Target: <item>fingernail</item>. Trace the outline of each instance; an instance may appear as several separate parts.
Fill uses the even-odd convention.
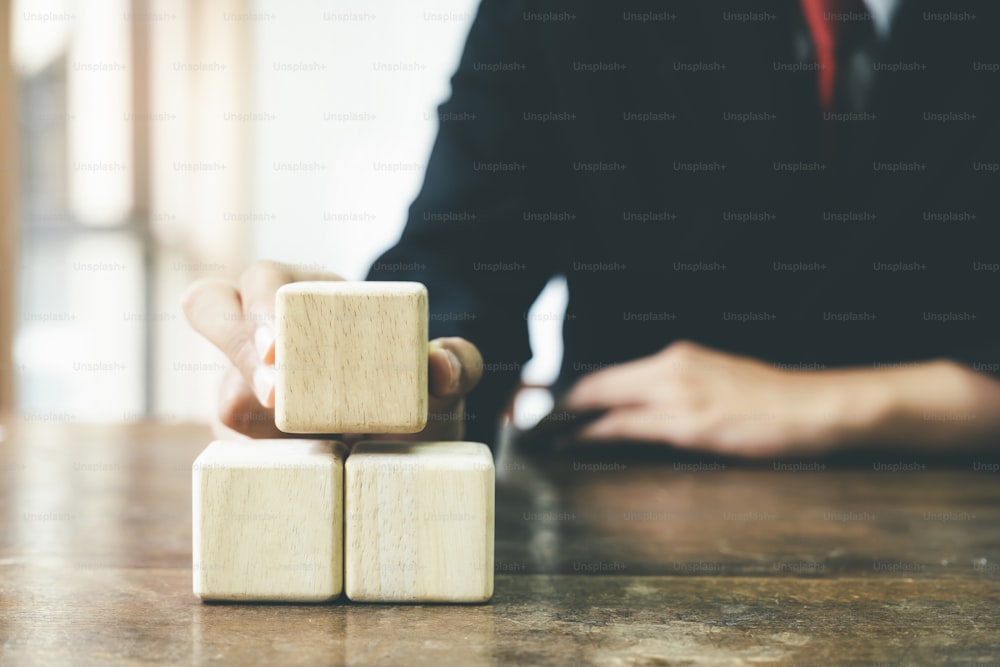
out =
[[[262,406],[269,407],[272,395],[275,385],[276,372],[273,366],[261,365],[254,370],[253,377],[254,390],[257,397]]]
[[[461,365],[457,356],[451,350],[443,350],[448,362],[451,375],[451,380],[448,389],[450,391],[455,391],[459,388],[461,373]]]
[[[263,361],[267,358],[269,350],[275,339],[274,331],[269,326],[259,326],[255,332],[255,344],[259,360]]]

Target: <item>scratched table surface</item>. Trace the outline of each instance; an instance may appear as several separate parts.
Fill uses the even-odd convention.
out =
[[[102,426],[41,423],[5,423],[0,465],[0,664],[148,664],[611,665],[1000,664],[1000,456],[956,462],[924,462],[898,457],[859,462],[796,461],[747,467],[705,459],[645,457],[624,448],[534,462],[507,451],[498,453],[496,589],[490,604],[470,606],[326,604],[322,605],[203,604],[191,594],[190,464],[210,438],[205,427],[145,424]]]

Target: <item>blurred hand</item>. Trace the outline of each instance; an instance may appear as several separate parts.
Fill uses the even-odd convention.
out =
[[[852,416],[844,409],[843,390],[857,378],[844,382],[848,374],[783,371],[754,359],[732,355],[687,342],[678,342],[651,356],[590,374],[581,379],[565,398],[568,410],[608,409],[605,415],[580,429],[573,437],[581,443],[603,441],[640,441],[670,444],[681,448],[702,450],[717,454],[753,457],[825,452],[847,439],[845,434],[868,418],[862,411]]]
[[[193,328],[222,351],[232,363],[224,378],[219,401],[218,418],[213,423],[214,433],[221,438],[245,437],[258,438],[296,437],[278,430],[274,423],[274,390],[276,375],[274,364],[274,313],[276,292],[284,284],[309,280],[343,280],[335,274],[299,272],[277,263],[265,261],[253,264],[242,275],[238,284],[218,279],[202,279],[192,284],[183,295],[182,307],[188,321]],[[379,437],[396,440],[460,440],[464,432],[464,397],[480,380],[483,365],[482,357],[474,345],[461,338],[442,338],[429,342],[429,415],[427,427],[421,433],[409,435],[392,434],[387,436],[339,434],[348,442]]]

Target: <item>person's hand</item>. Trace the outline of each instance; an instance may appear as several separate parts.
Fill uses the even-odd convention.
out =
[[[238,284],[218,279],[203,279],[191,284],[182,298],[183,310],[190,325],[223,352],[232,363],[224,378],[220,396],[217,420],[213,422],[213,429],[219,438],[247,437],[258,438],[296,437],[279,431],[274,422],[274,309],[277,290],[284,284],[308,280],[343,280],[334,274],[304,273],[276,263],[267,261],[254,264],[243,273]],[[461,439],[464,429],[464,396],[479,382],[483,366],[482,357],[474,345],[462,338],[442,338],[429,342],[429,411],[427,428],[417,434],[384,436],[391,439],[442,440]],[[349,442],[360,438],[348,434],[339,434]]]
[[[848,374],[784,371],[754,359],[727,354],[689,342],[678,342],[651,356],[586,375],[571,389],[564,402],[568,409],[580,411],[607,409],[603,416],[581,428],[574,437],[577,442],[632,441],[669,444],[680,448],[701,450],[717,454],[756,457],[822,453],[849,440],[852,432],[860,432],[877,417],[862,410],[852,415],[848,409],[849,392],[858,389],[857,378]]]

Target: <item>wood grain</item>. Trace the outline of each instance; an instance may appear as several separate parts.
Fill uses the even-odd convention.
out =
[[[412,443],[362,442],[356,445],[347,461],[345,475],[345,552],[346,592],[350,600],[376,602],[485,602],[493,594],[494,510],[494,466],[489,448],[482,443],[464,442]]]
[[[343,446],[333,441],[284,440],[213,441],[193,463],[193,593],[204,600],[312,602],[334,599],[342,592],[343,552]]]
[[[547,461],[523,460],[497,452],[495,594],[488,605],[411,605],[334,603],[317,605],[204,604],[191,594],[191,463],[211,438],[208,427],[182,424],[88,425],[58,420],[1,420],[7,438],[0,442],[0,665],[390,664],[395,665],[612,665],[999,664],[1000,656],[1000,457],[951,462],[927,462],[925,469],[891,471],[898,457],[826,466],[719,465],[695,458],[628,458],[614,450],[599,462],[578,452]]]
[[[427,423],[427,335],[428,319],[426,287],[413,282],[301,282],[284,286],[277,292],[275,365],[277,370],[275,417],[278,428],[289,433],[412,433],[422,430]]]

